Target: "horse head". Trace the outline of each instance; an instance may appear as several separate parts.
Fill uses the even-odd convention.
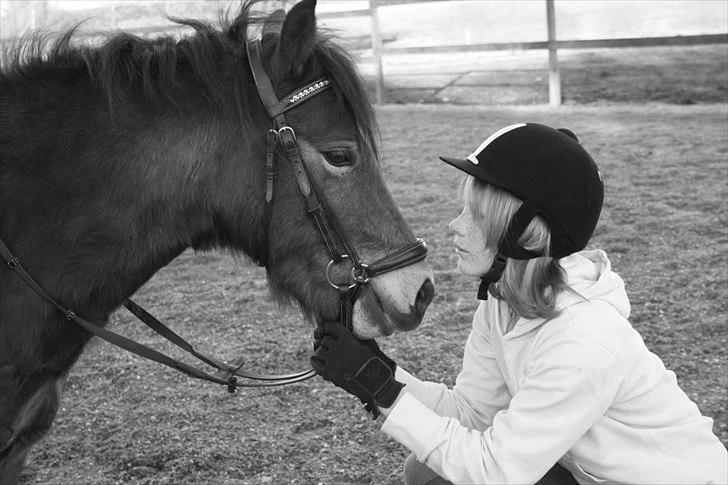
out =
[[[287,121],[294,129],[305,168],[327,210],[364,261],[375,261],[412,241],[414,236],[395,205],[383,181],[377,148],[377,129],[374,114],[351,58],[339,47],[316,31],[315,0],[304,0],[292,8],[281,22],[280,12],[270,17],[282,25],[277,33],[268,21],[263,30],[262,63],[278,99],[320,78],[328,78],[333,86],[287,112]],[[337,319],[339,297],[337,291],[328,284],[324,270],[330,259],[320,233],[309,215],[291,166],[280,154],[276,166],[275,190],[266,227],[260,227],[264,235],[260,242],[271,287],[275,295],[297,302],[308,314],[319,321]],[[356,302],[353,311],[353,330],[361,338],[371,338],[417,328],[433,295],[432,273],[423,261],[373,278]],[[337,263],[332,272],[332,278],[343,282],[349,277],[350,265]],[[263,189],[265,185],[262,181],[256,191],[258,211],[265,206]],[[262,175],[265,153],[259,152],[257,169]],[[267,126],[260,126],[259,133],[265,134]],[[240,37],[241,31],[230,33]]]

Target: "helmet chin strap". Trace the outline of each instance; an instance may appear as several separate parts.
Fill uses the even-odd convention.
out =
[[[521,205],[511,219],[504,235],[499,244],[497,253],[491,266],[487,272],[482,276],[477,295],[478,300],[487,300],[490,285],[498,281],[506,267],[508,258],[523,260],[532,259],[545,256],[543,251],[533,251],[525,249],[518,245],[518,241],[526,228],[537,214],[537,207],[530,201],[526,199]]]
[[[488,291],[491,284],[497,282],[500,278],[505,268],[507,261],[507,259],[499,250],[489,270],[481,278],[481,282],[478,289],[477,298],[480,300],[488,300]]]

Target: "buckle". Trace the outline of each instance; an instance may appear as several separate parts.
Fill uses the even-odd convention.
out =
[[[277,132],[279,138],[284,144],[285,142],[284,137],[284,133],[290,133],[291,139],[291,141],[295,143],[297,139],[296,136],[295,132],[292,127],[288,126],[282,126]]]
[[[227,392],[231,394],[232,394],[236,393],[237,389],[237,379],[236,377],[232,375],[228,377],[227,382]]]

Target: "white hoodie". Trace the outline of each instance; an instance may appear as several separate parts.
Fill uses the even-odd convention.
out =
[[[556,300],[560,315],[550,321],[519,319],[512,330],[503,335],[509,313],[505,302],[492,298],[482,303],[474,315],[473,326],[465,348],[463,368],[452,391],[442,384],[421,381],[398,367],[395,378],[407,385],[382,426],[383,431],[413,451],[419,460],[453,483],[535,483],[557,461],[572,472],[579,483],[727,484],[728,480],[728,452],[712,432],[712,419],[705,417],[677,384],[675,373],[666,369],[659,357],[650,352],[627,320],[631,310],[622,279],[610,270],[610,263],[603,251],[580,252],[560,260],[570,287],[585,298],[564,291]]]

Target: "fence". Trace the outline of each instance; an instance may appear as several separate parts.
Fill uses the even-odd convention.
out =
[[[380,0],[369,0],[369,10],[347,11],[348,16],[357,15],[371,15],[372,47],[376,77],[375,90],[377,103],[381,104],[385,101],[382,56],[389,54],[412,54],[512,50],[548,50],[549,60],[549,104],[555,107],[561,106],[562,88],[558,57],[558,49],[583,49],[663,46],[685,46],[728,43],[728,33],[722,34],[658,37],[597,39],[585,40],[556,40],[556,19],[554,5],[554,0],[545,0],[547,23],[547,40],[532,42],[494,43],[417,47],[405,47],[383,48],[379,24],[378,10],[382,7],[407,3],[418,3],[437,0],[389,1],[385,3]]]
[[[391,6],[407,4],[418,4],[436,2],[446,2],[452,0],[369,0],[369,7],[365,9],[338,11],[318,13],[318,17],[325,19],[369,16],[371,20],[371,46],[375,75],[375,94],[377,105],[385,102],[385,76],[382,59],[389,55],[439,53],[517,50],[548,50],[548,67],[549,103],[556,107],[561,106],[562,94],[562,87],[558,57],[558,49],[582,49],[669,46],[688,46],[714,44],[728,44],[728,33],[696,35],[630,38],[611,38],[580,40],[558,40],[556,34],[556,18],[553,0],[545,0],[547,29],[547,39],[542,41],[487,43],[408,47],[384,47],[379,18],[379,9]],[[183,27],[172,25],[163,27],[146,27],[129,29],[130,32],[140,35],[150,35],[163,31],[173,31]],[[93,37],[94,33],[87,36]]]
[[[628,38],[611,38],[580,40],[558,40],[556,34],[556,20],[554,0],[545,0],[547,28],[547,39],[543,41],[488,43],[449,45],[418,47],[384,47],[379,18],[379,9],[391,6],[407,4],[418,4],[436,2],[445,2],[450,0],[369,0],[369,8],[356,10],[324,12],[317,15],[324,19],[370,16],[371,22],[371,46],[375,75],[375,95],[377,104],[385,103],[385,76],[382,59],[388,55],[439,53],[516,50],[548,50],[548,69],[549,103],[555,107],[561,106],[562,97],[562,85],[558,57],[558,49],[582,49],[669,46],[686,46],[728,43],[728,33],[699,35]]]

